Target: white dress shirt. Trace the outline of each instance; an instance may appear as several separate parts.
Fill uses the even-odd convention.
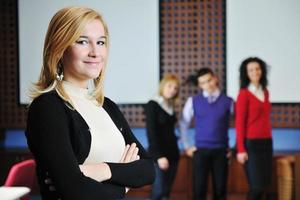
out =
[[[257,88],[254,84],[250,83],[248,87],[248,90],[257,98],[261,101],[264,102],[265,97],[264,96],[264,92],[261,85],[260,84]]]

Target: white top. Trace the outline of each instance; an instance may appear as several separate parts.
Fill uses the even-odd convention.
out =
[[[162,96],[158,95],[156,96],[152,99],[152,100],[158,103],[163,109],[164,110],[170,115],[173,115],[174,113],[174,108],[173,106],[168,104]]]
[[[264,101],[264,92],[261,85],[260,84],[257,88],[254,84],[250,83],[248,87],[248,90],[256,97],[261,101]]]
[[[63,81],[63,86],[66,92],[69,96],[75,108],[85,120],[89,127],[91,135],[91,146],[89,154],[84,163],[85,164],[94,164],[102,162],[119,162],[125,148],[125,141],[121,133],[112,120],[106,111],[101,107],[96,104],[96,100],[92,99],[88,92],[88,89],[80,88],[71,84],[70,82]]]

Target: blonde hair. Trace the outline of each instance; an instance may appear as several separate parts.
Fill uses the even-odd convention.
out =
[[[179,95],[180,83],[180,82],[178,77],[172,74],[166,74],[161,80],[160,82],[158,94],[161,96],[163,96],[163,91],[165,87],[166,84],[170,82],[174,82],[176,83],[178,87],[178,91],[176,95],[171,99],[173,104],[174,103],[178,100]]]
[[[108,30],[107,26],[102,17],[99,13],[94,10],[89,8],[83,7],[71,6],[73,7],[67,7],[60,10],[54,15],[49,24],[44,44],[43,57],[43,62],[41,71],[38,82],[33,85],[33,87],[31,90],[30,96],[33,100],[42,94],[50,91],[55,89],[61,98],[68,102],[72,104],[70,99],[64,90],[62,86],[62,81],[58,81],[56,78],[57,74],[59,74],[61,69],[61,60],[66,50],[70,46],[79,38],[85,27],[88,23],[94,20],[99,20],[103,24],[106,38],[106,45],[108,48]],[[96,100],[99,105],[102,105],[104,100],[103,85],[105,70],[107,61],[105,60],[104,66],[99,76],[94,80],[95,88],[91,96]]]

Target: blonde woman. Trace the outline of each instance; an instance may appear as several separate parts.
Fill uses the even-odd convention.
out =
[[[155,161],[156,178],[152,188],[151,199],[153,200],[168,199],[170,195],[171,189],[176,175],[179,157],[179,150],[177,144],[177,137],[175,134],[176,115],[174,110],[175,102],[178,96],[179,88],[179,81],[177,77],[173,75],[167,75],[161,80],[158,95],[149,101],[146,106],[146,126],[150,152]]]
[[[101,15],[91,9],[83,7],[68,7],[60,10],[54,15],[49,25],[45,40],[43,56],[43,64],[40,77],[32,91],[33,100],[29,108],[26,135],[29,147],[35,158],[37,165],[37,173],[42,199],[50,200],[54,199],[79,200],[119,199],[124,197],[126,188],[137,187],[152,183],[154,179],[154,170],[153,163],[132,133],[129,126],[116,104],[103,95],[103,82],[107,60],[109,36],[107,27]],[[94,83],[94,88],[88,88],[88,83],[91,79]]]

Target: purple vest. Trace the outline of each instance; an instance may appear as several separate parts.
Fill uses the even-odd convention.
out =
[[[197,148],[217,148],[228,147],[228,132],[230,116],[230,112],[232,101],[233,100],[225,95],[226,94],[221,93],[217,100],[212,103],[208,103],[207,98],[204,97],[202,93],[201,93],[193,97],[193,103],[195,122],[195,128],[196,132],[195,137],[195,144]]]

